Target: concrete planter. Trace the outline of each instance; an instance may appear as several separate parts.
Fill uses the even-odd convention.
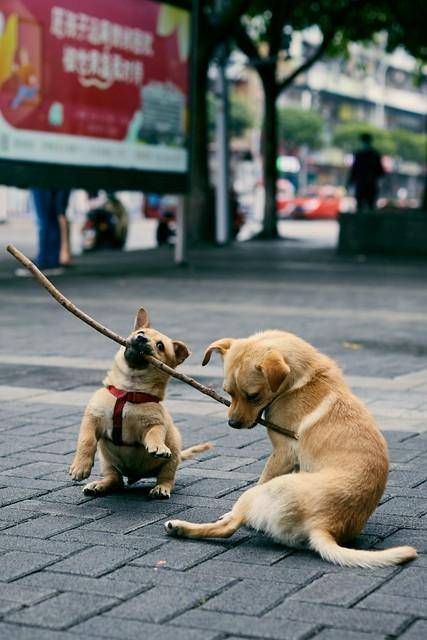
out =
[[[407,210],[384,210],[380,212],[353,214],[345,213],[339,215],[340,234],[339,232],[338,253],[343,255],[364,254],[374,254],[427,256],[427,211],[409,209]]]

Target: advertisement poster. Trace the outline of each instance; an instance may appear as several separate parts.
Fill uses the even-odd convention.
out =
[[[177,7],[148,0],[0,0],[0,159],[19,160],[99,167],[103,166],[165,172],[185,172],[187,163],[186,140],[189,42],[189,13]]]

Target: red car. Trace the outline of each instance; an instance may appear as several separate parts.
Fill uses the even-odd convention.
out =
[[[343,189],[338,187],[310,187],[300,195],[296,196],[286,203],[280,202],[279,216],[296,219],[336,219],[341,211],[347,211],[352,210],[353,206],[352,199],[347,197]]]

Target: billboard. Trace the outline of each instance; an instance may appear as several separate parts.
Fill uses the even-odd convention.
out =
[[[187,123],[189,36],[189,13],[176,5],[144,0],[0,0],[0,160],[22,163],[41,163],[45,168],[49,163],[57,171],[61,166],[93,170],[106,169],[110,178],[122,173],[122,183],[128,172],[184,175],[187,169]]]

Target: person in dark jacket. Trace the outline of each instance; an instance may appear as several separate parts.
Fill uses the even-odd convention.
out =
[[[362,147],[355,154],[348,181],[348,185],[355,185],[355,195],[357,202],[357,209],[359,212],[367,209],[374,210],[376,205],[376,201],[378,196],[378,182],[385,172],[382,164],[381,157],[377,150],[372,145],[372,136],[368,133],[363,133],[360,137]]]

